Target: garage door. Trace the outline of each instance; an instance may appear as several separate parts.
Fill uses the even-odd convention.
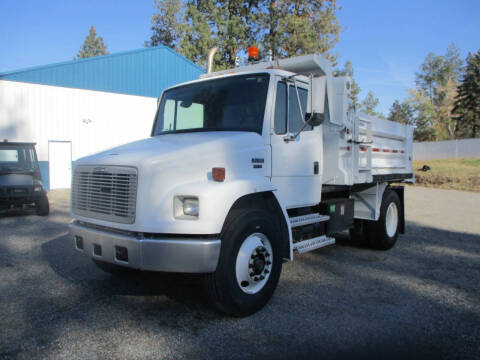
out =
[[[49,141],[49,167],[50,189],[61,189],[70,188],[71,182],[71,167],[72,161],[71,146],[71,142]]]

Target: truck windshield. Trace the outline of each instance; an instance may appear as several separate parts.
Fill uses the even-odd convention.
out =
[[[269,74],[253,74],[212,80],[183,86],[166,91],[163,96],[158,110],[153,131],[153,136],[168,133],[203,131],[247,131],[261,134],[269,79]]]
[[[24,147],[20,147],[14,146],[8,145],[10,146],[0,146],[0,173],[8,172],[9,173],[14,172],[35,171],[35,157],[34,152],[32,148]]]

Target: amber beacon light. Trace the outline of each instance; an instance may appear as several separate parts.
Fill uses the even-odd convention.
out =
[[[252,46],[248,48],[248,60],[251,61],[258,61],[259,59],[259,52],[258,47]]]

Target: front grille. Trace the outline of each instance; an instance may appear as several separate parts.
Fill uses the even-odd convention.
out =
[[[91,218],[129,224],[134,223],[136,210],[137,178],[137,169],[129,167],[107,166],[82,166],[75,167],[75,170],[72,185],[72,213]]]

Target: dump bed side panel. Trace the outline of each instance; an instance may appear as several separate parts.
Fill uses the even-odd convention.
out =
[[[390,178],[399,180],[404,179],[411,179],[413,176],[412,159],[413,143],[412,145],[413,131],[413,127],[411,126],[376,118],[371,118],[372,128],[372,146],[371,150],[372,158],[371,164],[372,170],[372,175],[374,179],[381,179],[382,175],[387,181],[389,177],[384,175],[402,175],[400,176],[390,176]]]
[[[328,121],[324,123],[323,141],[324,145],[323,184],[328,185],[350,185],[366,183],[396,181],[413,181],[412,156],[413,146],[412,142],[413,136],[413,127],[411,126],[380,119],[360,113],[356,115],[351,108],[344,117],[344,126],[339,126]]]

